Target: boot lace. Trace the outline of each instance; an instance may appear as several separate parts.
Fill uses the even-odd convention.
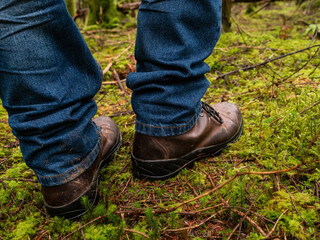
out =
[[[212,117],[221,124],[223,123],[223,119],[222,119],[217,111],[212,108],[209,104],[202,102],[202,108]]]

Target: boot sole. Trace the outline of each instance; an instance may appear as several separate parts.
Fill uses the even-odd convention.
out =
[[[105,159],[100,162],[98,170],[96,174],[93,179],[94,179],[89,187],[87,191],[86,191],[79,197],[72,202],[66,205],[57,207],[49,205],[45,203],[46,208],[48,213],[53,216],[63,217],[70,220],[74,220],[78,219],[83,215],[89,211],[85,208],[82,203],[82,197],[88,197],[90,204],[89,208],[93,208],[97,203],[99,199],[98,188],[99,179],[99,175],[100,171],[108,165],[113,159],[116,152],[119,148],[121,144],[122,138],[120,131],[119,134],[118,139],[116,143],[113,147],[111,151],[105,158]]]
[[[192,168],[197,160],[209,157],[215,157],[221,154],[222,151],[227,148],[230,143],[234,143],[239,139],[242,134],[243,130],[243,120],[240,127],[236,133],[232,138],[227,141],[223,143],[218,145],[201,148],[195,150],[182,157],[173,159],[148,160],[144,160],[137,158],[132,154],[131,156],[133,169],[133,176],[140,179],[153,180],[164,180],[176,176],[182,169],[186,168]]]

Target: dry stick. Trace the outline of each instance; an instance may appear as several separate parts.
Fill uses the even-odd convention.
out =
[[[111,61],[103,71],[103,75],[105,75],[110,69],[115,61],[122,56],[123,56],[124,53],[130,50],[134,43],[135,42],[131,42],[129,46],[125,49],[118,55],[111,60]]]
[[[219,207],[224,206],[224,203],[219,203],[221,204],[218,204],[214,206],[209,207],[195,211],[189,212],[177,212],[178,214],[189,215],[197,215],[197,214],[207,210],[209,210]]]
[[[235,209],[232,209],[230,210],[241,216],[243,216],[259,231],[265,238],[267,234],[264,231],[260,226],[249,217],[247,216],[242,212]]]
[[[110,81],[106,82],[103,82],[102,85],[107,85],[118,84],[118,81]],[[119,81],[122,83],[127,81],[125,80],[127,79],[123,79]]]
[[[319,103],[320,105],[320,100],[316,101],[315,103],[299,112],[300,116],[301,115],[305,112],[318,105]],[[271,126],[276,122],[282,119],[282,117],[280,117],[276,119],[269,124]]]
[[[149,236],[141,232],[134,230],[130,229],[126,229],[125,227],[124,231],[133,233],[138,234],[148,239],[150,239]]]
[[[274,231],[278,223],[282,217],[288,210],[288,209],[284,211],[279,217],[271,230],[267,235],[266,238],[270,237],[270,236]]]
[[[82,236],[84,240],[86,240],[83,230],[82,228],[80,231]],[[78,224],[79,228],[81,228],[81,224],[79,221]]]
[[[294,207],[299,216],[301,217],[307,226],[309,226],[309,224],[306,219],[305,219],[297,208],[293,198],[292,197],[290,193],[285,185],[283,185],[283,186],[288,194],[291,200],[292,204]]]
[[[319,62],[312,72],[307,76],[310,76],[317,70],[320,65],[320,62]]]
[[[199,227],[213,218],[219,214],[225,211],[225,210],[225,209],[218,212],[217,213],[212,215],[203,221],[199,224],[192,226],[182,228],[174,229],[167,229],[163,231],[165,232],[175,232],[188,230],[188,233],[190,229],[194,229]]]
[[[239,233],[237,239],[239,239],[241,232],[242,228],[242,224],[245,218],[249,213],[256,202],[261,195],[261,194],[265,192],[265,190],[262,190],[256,197],[252,203],[249,208],[246,212],[244,217],[242,217],[241,221],[238,223],[240,224],[239,229]],[[261,185],[260,190],[265,184],[265,182]],[[231,237],[230,235],[230,237],[229,240]]]
[[[306,108],[299,112],[299,114],[302,114],[315,106],[319,104],[320,104],[320,100],[319,100],[312,105]]]
[[[125,10],[133,10],[138,9],[141,3],[141,1],[137,2],[129,3],[125,3],[123,4],[118,6],[118,9]]]
[[[275,222],[257,213],[251,210],[250,213],[251,213],[264,220],[269,222],[273,224],[275,224]],[[243,210],[246,211],[247,209],[242,207],[238,207],[238,208]]]
[[[46,232],[45,230],[37,240],[41,240],[43,236],[49,232],[48,229]]]
[[[233,235],[235,232],[238,227],[239,229],[239,233],[238,238],[240,235],[241,231],[241,227],[240,227],[244,220],[251,210],[255,203],[261,195],[266,190],[262,190],[256,197],[248,209],[245,214],[237,225],[233,230],[229,236],[228,236],[227,240],[230,240]],[[266,184],[264,182],[261,187],[262,187]]]
[[[251,17],[259,12],[268,6],[273,0],[270,0],[268,1],[261,7],[257,10],[251,14],[250,13],[250,17]]]
[[[217,78],[216,76],[216,80],[220,79],[233,74],[237,73],[241,71],[245,71],[259,67],[266,64],[280,59],[285,57],[299,53],[310,49],[316,47],[320,47],[320,44],[318,44],[302,49],[298,50],[294,52],[288,53],[284,55],[279,56],[271,59],[269,59],[261,63],[245,67],[237,69],[233,71],[228,72],[218,76]]]
[[[117,80],[118,84],[121,89],[125,94],[125,95],[129,96],[130,94],[126,91],[122,85],[120,78],[116,70],[114,68],[113,72]]]
[[[241,49],[260,49],[264,50],[266,49],[274,51],[278,51],[279,49],[270,48],[266,47],[252,46],[245,46],[241,45],[239,46],[233,46],[226,48],[214,48],[214,50],[229,51],[232,49],[240,48]]]
[[[301,67],[294,71],[295,72],[281,80],[281,82],[283,82],[289,79],[295,74],[297,73],[309,64],[309,63],[318,53],[320,49],[319,47],[316,52],[313,54],[311,58],[309,58],[307,62]]]
[[[222,184],[219,185],[211,190],[196,197],[183,202],[172,208],[168,208],[163,210],[155,210],[151,212],[155,213],[164,213],[171,212],[181,207],[182,206],[199,199],[208,195],[218,190],[224,186],[228,184],[238,177],[244,175],[270,175],[279,173],[283,173],[291,171],[296,169],[302,165],[304,163],[303,162],[291,168],[290,168],[282,170],[271,171],[261,172],[251,172],[253,171],[245,172],[239,172],[237,173],[228,180]]]
[[[107,185],[107,190],[112,186],[116,178],[128,167],[131,162],[132,161],[128,161],[128,162],[116,175],[110,182],[108,186]]]
[[[122,190],[119,195],[120,196],[123,194],[130,182],[132,178],[132,176],[130,176],[125,186]]]
[[[107,215],[103,215],[105,216],[98,216],[98,217],[83,225],[77,229],[70,233],[66,236],[60,239],[67,239],[71,236],[85,227],[102,218]]]
[[[103,75],[105,75],[110,69],[113,64],[113,60],[112,63],[111,61],[103,71]]]

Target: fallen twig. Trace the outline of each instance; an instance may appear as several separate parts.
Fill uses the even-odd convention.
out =
[[[85,227],[93,223],[94,222],[95,222],[101,219],[107,215],[103,215],[105,216],[100,216],[83,225],[77,229],[70,233],[64,237],[60,238],[61,239],[67,239],[71,236]]]
[[[125,227],[124,231],[126,232],[130,232],[133,233],[138,234],[148,239],[150,239],[149,236],[141,232],[134,230],[130,229],[126,229]]]
[[[267,60],[261,63],[245,67],[234,70],[223,74],[216,77],[216,80],[220,79],[233,74],[237,73],[241,71],[245,71],[259,67],[271,62],[278,60],[285,57],[299,53],[310,49],[316,47],[320,47],[320,44],[316,44],[318,45],[315,45],[302,49],[292,52],[286,54],[270,59]]]
[[[250,17],[254,16],[256,14],[265,8],[269,5],[270,5],[270,3],[274,0],[270,0],[268,1],[257,10],[250,14]]]
[[[118,84],[118,81],[110,81],[106,82],[102,82],[102,85],[107,85]],[[125,80],[127,79],[123,79],[119,81],[122,83],[127,81]]]
[[[278,218],[276,222],[271,230],[267,235],[266,238],[270,237],[270,236],[274,231],[278,223],[282,217],[288,210],[287,208]]]
[[[154,210],[151,212],[156,213],[162,213],[171,212],[181,207],[182,206],[206,196],[218,190],[224,186],[228,184],[238,177],[244,175],[269,175],[273,174],[282,173],[288,172],[296,169],[302,165],[304,163],[300,163],[300,164],[290,168],[282,170],[271,171],[261,172],[251,172],[253,171],[245,172],[239,172],[233,176],[228,180],[222,184],[221,184],[209,191],[198,196],[181,203],[172,208],[163,209],[159,210]]]
[[[82,228],[80,231],[83,238],[83,240],[87,240],[86,239]],[[79,228],[81,228],[81,224],[79,221],[78,224]]]
[[[123,54],[131,49],[134,43],[135,42],[131,42],[129,46],[125,49],[118,55],[114,57],[111,61],[106,67],[103,71],[103,75],[104,75],[109,71],[112,66],[114,62],[122,56],[123,56]]]
[[[318,105],[319,103],[320,105],[320,100],[316,101],[315,103],[299,112],[300,116],[301,115],[312,108]],[[284,117],[280,117],[272,121],[269,125],[271,126],[276,122],[282,119]]]
[[[316,101],[315,103],[308,107],[299,112],[300,115],[312,108],[319,104],[320,104],[320,100]]]
[[[265,238],[267,235],[261,227],[249,217],[244,213],[235,209],[230,209],[237,214],[246,218]]]
[[[110,69],[113,64],[113,60],[112,63],[111,61],[103,71],[103,75],[105,75]]]
[[[106,189],[108,190],[114,183],[115,179],[128,167],[131,162],[132,161],[128,161],[126,165],[117,173],[115,177],[111,180]]]
[[[122,85],[120,78],[116,70],[114,68],[113,72],[115,76],[119,86],[121,89],[125,94],[125,95],[129,96],[130,94],[126,91]]]
[[[283,186],[288,194],[291,200],[292,204],[294,208],[298,214],[303,220],[307,226],[309,225],[308,221],[303,217],[299,210],[298,210],[293,198],[292,197],[286,186],[283,185]]]
[[[123,5],[118,5],[117,8],[123,10],[133,10],[138,9],[141,3],[141,1],[139,2],[127,3],[121,4]]]
[[[225,211],[225,210],[226,209],[222,210],[212,215],[203,221],[199,224],[192,226],[182,228],[174,229],[167,229],[163,231],[165,232],[174,232],[185,231],[185,230],[189,231],[190,229],[194,229],[199,227],[213,218],[219,214]]]

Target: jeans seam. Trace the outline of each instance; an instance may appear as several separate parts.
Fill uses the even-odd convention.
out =
[[[172,129],[179,128],[183,128],[189,125],[194,119],[195,118],[198,116],[198,113],[195,113],[189,121],[183,125],[175,126],[166,126],[168,127],[154,126],[150,125],[141,123],[138,121],[135,123],[137,124],[145,127],[154,128]],[[200,108],[201,110],[202,104],[200,104],[199,108],[198,106],[198,112]]]

